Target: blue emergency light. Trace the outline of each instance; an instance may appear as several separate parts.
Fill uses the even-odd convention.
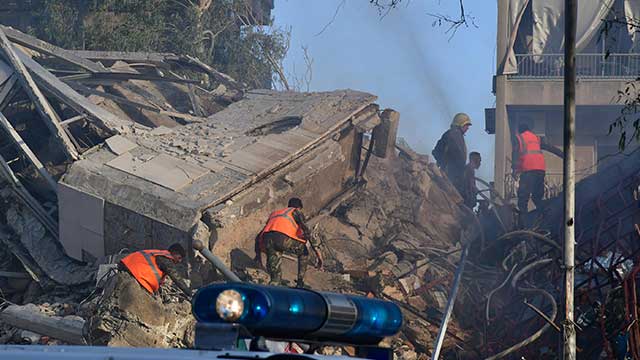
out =
[[[197,320],[204,323],[237,324],[243,326],[255,336],[270,338],[319,341],[329,341],[354,344],[376,344],[385,337],[394,335],[399,331],[402,324],[402,314],[398,306],[392,302],[349,295],[300,289],[238,283],[215,284],[200,289],[192,299],[192,312]]]

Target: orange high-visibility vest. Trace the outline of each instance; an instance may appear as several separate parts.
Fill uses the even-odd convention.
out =
[[[297,208],[287,208],[278,210],[271,213],[267,222],[261,234],[274,231],[279,232],[291,238],[303,243],[307,243],[303,236],[302,228],[298,225],[293,216],[293,212]]]
[[[161,256],[174,260],[169,251],[163,250],[142,250],[133,253],[121,260],[122,264],[127,268],[132,275],[140,284],[144,288],[151,293],[157,292],[163,282],[165,274],[158,266],[156,261],[156,257]]]
[[[541,149],[541,139],[531,131],[526,131],[521,134],[517,134],[516,137],[518,141],[519,151],[518,171],[523,172],[535,170],[546,170],[546,166],[544,156]]]

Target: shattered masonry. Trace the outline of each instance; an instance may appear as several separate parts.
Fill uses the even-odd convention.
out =
[[[186,347],[193,345],[193,322],[187,302],[169,285],[158,298],[150,296],[111,271],[123,254],[143,248],[163,247],[178,240],[189,249],[193,240],[201,240],[245,281],[268,283],[268,276],[253,260],[253,240],[269,213],[294,194],[305,198],[305,213],[321,242],[326,261],[326,271],[308,270],[306,282],[315,289],[344,292],[393,300],[402,307],[406,321],[399,336],[385,341],[401,359],[425,359],[430,355],[464,244],[470,247],[461,287],[445,337],[443,358],[500,358],[515,355],[536,358],[556,352],[561,269],[557,266],[562,235],[557,220],[562,209],[560,199],[550,199],[548,210],[529,214],[527,230],[514,230],[513,206],[495,194],[485,197],[476,213],[469,210],[444,174],[425,155],[417,154],[396,137],[400,114],[390,109],[380,111],[374,95],[351,90],[316,93],[304,93],[252,90],[194,58],[171,54],[90,52],[63,50],[5,26],[0,33],[4,57],[0,62],[0,242],[0,286],[3,298],[18,305],[4,306],[0,315],[0,343],[82,343],[121,346]],[[637,151],[607,170],[584,179],[577,188],[577,293],[581,294],[577,315],[586,330],[578,335],[579,346],[588,354],[610,353],[617,329],[626,325],[637,335],[640,324],[615,314],[634,313],[620,285],[631,288],[639,245],[639,211],[637,204],[640,164]],[[222,279],[199,255],[191,253],[185,271],[194,287]],[[284,278],[292,282],[296,263],[284,259]],[[349,353],[349,348],[325,349],[324,353]]]

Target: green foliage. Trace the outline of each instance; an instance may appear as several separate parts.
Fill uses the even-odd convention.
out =
[[[43,0],[43,5],[30,33],[62,47],[91,50],[165,52],[192,55],[252,87],[271,87],[273,73],[286,55],[289,37],[287,32],[271,27],[251,25],[260,22],[254,19],[248,0]]]

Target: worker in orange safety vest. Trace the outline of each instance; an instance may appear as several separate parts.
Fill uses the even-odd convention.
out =
[[[165,276],[169,276],[187,297],[191,297],[192,291],[177,271],[176,265],[181,263],[186,254],[185,250],[181,245],[176,243],[170,246],[168,250],[156,250],[154,249],[138,251],[130,254],[121,260],[119,264],[119,268],[127,272],[145,289],[152,294],[156,293],[160,288],[164,282]]]
[[[564,157],[562,151],[546,143],[546,141],[532,132],[527,124],[521,123],[518,128],[518,132],[515,137],[514,145],[513,166],[514,174],[519,174],[519,185],[517,193],[518,201],[517,199],[518,209],[521,216],[528,212],[528,207],[529,199],[532,200],[537,209],[541,209],[543,205],[544,188],[545,184],[546,166],[543,150],[548,151],[560,157]]]
[[[255,248],[256,254],[255,261],[261,265],[261,253],[266,252],[266,267],[270,277],[270,285],[282,285],[281,261],[284,253],[291,254],[297,257],[298,262],[297,281],[296,287],[304,287],[304,273],[305,275],[309,254],[308,246],[310,245],[317,258],[317,268],[322,269],[323,258],[316,238],[312,236],[305,222],[305,218],[301,211],[303,206],[300,198],[290,198],[286,208],[274,211],[270,214],[266,224],[256,238],[256,244]]]

